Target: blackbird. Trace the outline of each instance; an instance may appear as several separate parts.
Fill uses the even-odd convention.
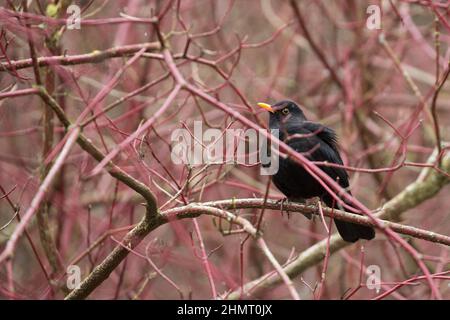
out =
[[[338,150],[337,137],[333,130],[319,123],[308,121],[300,107],[292,101],[284,100],[271,105],[258,102],[258,106],[270,111],[269,129],[279,129],[279,138],[293,149],[302,154],[311,161],[328,162],[342,165],[343,163]],[[278,171],[272,176],[275,186],[291,201],[297,201],[319,196],[328,207],[338,207],[337,203],[321,184],[305,170],[302,166],[290,159],[280,157]],[[355,242],[360,239],[373,239],[375,235],[373,228],[338,220],[334,220],[340,236],[347,242]],[[342,188],[349,188],[348,174],[344,168],[322,166],[321,168],[326,174],[339,183]]]

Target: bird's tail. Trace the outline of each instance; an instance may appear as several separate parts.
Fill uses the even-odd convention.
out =
[[[364,239],[369,240],[373,239],[375,236],[375,232],[373,228],[336,219],[334,219],[338,231],[340,235],[345,241],[354,243],[360,239]],[[332,207],[335,202],[331,196],[327,195],[323,199],[327,206]],[[352,211],[347,209],[346,209],[346,211]]]

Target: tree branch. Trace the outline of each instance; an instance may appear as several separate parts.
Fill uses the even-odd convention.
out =
[[[408,210],[435,196],[442,188],[450,182],[449,178],[430,168],[424,168],[417,180],[405,188],[402,192],[386,203],[376,216],[381,219],[388,219],[393,221],[400,220],[403,213]],[[296,277],[310,267],[315,265],[321,261],[325,256],[327,242],[326,238],[304,251],[294,260],[284,268],[287,274],[292,278]],[[246,284],[243,289],[243,294],[240,289],[224,295],[228,299],[238,299],[242,296],[254,295],[263,290],[278,284],[282,280],[276,275],[268,277],[263,276]],[[335,253],[341,249],[352,244],[343,241],[338,234],[333,234],[330,240],[329,247],[330,254]],[[447,155],[442,161],[442,167],[445,172],[450,172],[450,156]],[[428,159],[428,163],[435,163],[438,152],[435,150],[432,156]],[[340,213],[339,210],[335,210],[336,219]],[[328,211],[324,207],[324,215]]]
[[[67,55],[43,57],[37,57],[37,64],[39,67],[56,65],[73,65],[91,63],[99,63],[110,58],[122,57],[125,56],[132,55],[140,50],[144,48],[148,51],[156,51],[160,50],[160,46],[159,42],[150,42],[144,43],[121,46],[111,48],[102,51],[96,50],[90,53],[75,55]],[[9,61],[0,63],[0,72],[5,71],[11,71],[26,68],[33,67],[33,63],[32,59],[22,59],[24,60]]]
[[[229,212],[223,210],[267,208],[280,211],[282,206],[284,211],[312,214],[319,214],[319,208],[315,206],[309,206],[297,203],[282,204],[278,201],[250,198],[213,201],[202,203],[193,203],[183,206],[167,210],[150,218],[145,225],[141,222],[125,236],[121,243],[133,249],[137,244],[136,239],[142,240],[146,235],[160,226],[176,219],[184,219],[197,217],[204,214],[222,217],[233,223],[238,223],[248,234],[254,234],[254,227],[246,220],[238,216],[223,216],[220,212]],[[417,205],[436,194],[450,180],[432,170],[428,179],[418,184],[416,182],[406,188],[407,195],[401,193],[387,204],[377,214],[377,218],[399,218],[402,212]],[[97,286],[101,284],[129,253],[119,244],[113,251],[83,282],[80,288],[71,292],[65,299],[82,299],[87,297]],[[324,258],[327,240],[325,239],[304,251],[299,257],[283,269],[289,278],[295,277],[309,267],[319,262]],[[380,224],[385,228],[390,228],[394,231],[432,242],[450,246],[450,237],[425,230],[380,219]],[[323,214],[340,220],[377,227],[377,224],[367,217],[334,209],[322,208]],[[260,289],[277,284],[281,281],[285,281],[278,272],[278,276],[264,277],[253,281],[244,286],[244,292],[247,296],[250,290]],[[330,240],[329,250],[331,254],[350,244],[342,240],[339,235],[333,234]],[[230,299],[238,299],[241,295],[240,289],[226,296]],[[446,157],[444,161],[446,170],[450,172],[450,157]],[[424,192],[431,185],[437,185],[433,192]]]

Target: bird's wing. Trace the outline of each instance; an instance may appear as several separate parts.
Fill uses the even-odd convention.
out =
[[[329,147],[336,151],[338,157],[341,163],[342,163],[342,161],[339,154],[338,146],[337,137],[336,133],[332,129],[321,124],[307,121],[306,121],[302,123],[302,126],[312,133],[316,134],[319,138],[329,145]]]
[[[289,127],[288,134],[293,139],[288,139],[287,143],[295,150],[304,154],[309,160],[322,162],[325,161],[342,165],[344,164],[340,156],[337,144],[337,137],[334,131],[331,129],[318,123],[310,122],[303,122],[295,126]],[[339,184],[343,187],[348,187],[348,176],[346,170],[342,168],[335,167],[319,166],[322,170],[334,179],[339,178]]]

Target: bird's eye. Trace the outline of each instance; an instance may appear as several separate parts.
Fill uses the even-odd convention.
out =
[[[281,111],[283,115],[288,115],[290,112],[288,108],[283,108],[285,109],[281,109],[283,110]]]

